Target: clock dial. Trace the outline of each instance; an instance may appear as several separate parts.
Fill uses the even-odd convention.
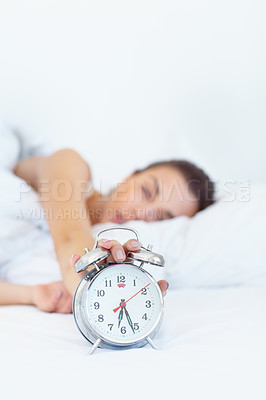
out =
[[[161,315],[162,301],[162,297],[159,287],[152,277],[144,272],[138,267],[128,264],[116,264],[106,268],[100,272],[92,282],[87,292],[86,306],[87,316],[91,325],[98,334],[106,339],[115,343],[131,343],[149,335],[158,323]]]

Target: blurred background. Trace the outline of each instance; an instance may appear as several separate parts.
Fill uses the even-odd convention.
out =
[[[91,166],[96,186],[111,187],[134,169],[153,161],[174,158],[186,158],[202,167],[218,182],[266,182],[265,146],[266,142],[266,91],[265,0],[160,0],[136,0],[132,1],[118,0],[44,0],[1,0],[0,6],[0,114],[3,120],[17,127],[34,142],[48,141],[57,147],[72,146],[79,150]]]

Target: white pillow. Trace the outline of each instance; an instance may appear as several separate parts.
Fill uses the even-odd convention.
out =
[[[266,210],[265,206],[266,190],[266,184],[252,184],[250,188],[250,198],[245,201],[241,197],[241,193],[236,189],[236,199],[232,202],[225,198],[214,205],[199,213],[191,221],[186,234],[185,243],[178,263],[168,269],[170,278],[175,286],[180,287],[188,286],[195,287],[218,286],[249,284],[259,284],[265,282],[266,272]]]

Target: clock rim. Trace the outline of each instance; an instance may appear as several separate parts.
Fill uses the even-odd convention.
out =
[[[78,328],[84,337],[93,344],[98,338],[101,339],[101,343],[99,347],[125,348],[140,347],[146,344],[147,338],[154,338],[160,327],[162,322],[164,309],[164,301],[160,287],[156,281],[150,273],[141,267],[131,263],[123,263],[115,263],[109,264],[94,273],[92,277],[89,271],[80,282],[76,290],[73,300],[73,313],[76,324]],[[84,326],[86,332],[83,331],[78,320],[79,309],[77,297],[81,294],[83,302],[87,296],[87,292],[95,280],[108,269],[110,269],[116,266],[123,266],[121,265],[139,270],[146,275],[147,275],[154,285],[158,293],[160,302],[158,315],[152,327],[145,333],[134,340],[130,339],[121,341],[108,337],[98,330],[88,317],[86,320],[86,325],[81,321]],[[87,312],[84,313],[87,318]]]

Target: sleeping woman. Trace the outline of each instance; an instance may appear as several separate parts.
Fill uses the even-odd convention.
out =
[[[193,217],[196,213],[204,209],[214,202],[214,184],[202,170],[190,162],[176,160],[153,163],[143,169],[134,171],[106,196],[92,188],[89,196],[84,189],[92,184],[92,178],[89,166],[79,153],[72,149],[66,148],[57,151],[48,156],[33,156],[19,161],[13,170],[14,174],[23,179],[37,191],[44,213],[48,215],[47,222],[54,246],[55,253],[60,267],[62,281],[30,286],[0,281],[0,305],[23,304],[35,305],[41,310],[49,312],[70,313],[72,309],[72,299],[76,288],[80,280],[88,271],[77,274],[74,267],[85,247],[92,248],[94,244],[94,238],[92,234],[92,226],[97,223],[111,222],[121,224],[133,220],[156,221],[183,216]],[[137,251],[140,247],[140,243],[132,238],[122,245],[118,241],[101,239],[97,245],[103,249],[109,250],[114,260],[120,262],[126,260],[128,251]],[[169,285],[164,279],[158,282],[164,296]]]

